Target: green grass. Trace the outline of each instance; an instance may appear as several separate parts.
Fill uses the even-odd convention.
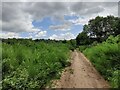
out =
[[[57,43],[49,43],[39,42],[29,41],[25,43],[21,42],[14,41],[17,42],[13,44],[3,43],[2,44],[2,65],[3,77],[2,81],[3,89],[11,89],[9,88],[20,90],[18,89],[22,89],[29,88],[27,89],[36,88],[43,88],[50,84],[50,81],[56,78],[60,78],[60,74],[63,68],[66,67],[69,62],[69,48],[67,44]]]
[[[83,51],[91,46],[87,45],[80,45],[78,49],[79,49],[79,51],[83,52]]]
[[[120,35],[115,37],[111,36],[104,42],[93,47],[85,49],[83,52],[86,56],[86,57],[90,59],[90,60],[99,72],[103,75],[105,79],[109,81],[112,87],[116,88],[120,88]]]

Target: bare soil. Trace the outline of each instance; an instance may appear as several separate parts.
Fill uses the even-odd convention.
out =
[[[76,51],[74,51],[71,56],[72,58],[71,62],[71,66],[66,68],[63,72],[61,76],[60,80],[54,80],[53,83],[53,87],[56,88],[108,88],[110,87],[107,81],[106,82],[103,78],[93,66],[89,60],[80,52]]]

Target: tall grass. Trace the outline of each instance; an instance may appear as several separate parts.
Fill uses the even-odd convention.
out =
[[[16,43],[12,44],[2,43],[2,54],[3,66],[2,64],[3,78],[2,83],[3,85],[3,89],[11,89],[9,88],[16,89],[22,89],[29,88],[27,89],[36,88],[42,88],[47,87],[45,86],[51,83],[49,82],[53,79],[58,78],[60,77],[60,73],[65,66],[67,66],[67,65],[69,61],[69,49],[67,46],[67,44],[57,43],[52,43],[36,42],[32,41],[28,43],[26,42],[28,44],[20,43]]]
[[[83,52],[90,60],[96,68],[104,77],[106,79],[109,81],[112,87],[117,88],[119,87],[120,89],[120,35],[115,37],[111,36],[104,42],[93,47],[85,49]]]

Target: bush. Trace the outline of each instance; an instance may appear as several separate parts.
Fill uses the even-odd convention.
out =
[[[116,80],[120,81],[119,74],[116,73],[120,72],[120,46],[119,48],[120,44],[120,35],[119,35],[115,37],[111,36],[104,42],[93,47],[85,49],[83,52],[91,61],[96,68],[104,77],[106,79],[111,83],[111,86],[117,88],[115,87],[120,87],[120,83],[119,85],[118,82]]]
[[[90,46],[87,45],[81,45],[80,47],[79,45],[79,50],[82,52]]]
[[[69,49],[67,45],[68,44],[56,43],[49,43],[49,44],[42,41],[43,42],[36,42],[28,40],[28,42],[26,39],[26,43],[23,43],[22,40],[18,41],[16,39],[15,43],[7,43],[3,42],[2,45],[2,60],[3,60],[2,64],[2,68],[3,76],[2,81],[3,89],[12,89],[19,90],[27,88],[29,89],[34,88],[42,88],[47,87],[45,86],[51,83],[49,82],[53,79],[61,77],[60,76],[60,72],[61,72],[63,68],[67,66],[69,61]]]

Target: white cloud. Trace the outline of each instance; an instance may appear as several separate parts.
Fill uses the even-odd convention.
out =
[[[2,22],[2,29],[3,31],[14,32],[35,32],[40,30],[36,28],[32,25],[32,21],[28,19],[16,19],[18,20],[13,20],[9,22]]]
[[[66,2],[32,2],[17,2],[19,3],[14,2],[10,3],[11,2],[4,2],[2,6],[2,18],[3,26],[2,30],[4,31],[21,32],[34,31],[34,26],[32,25],[32,21],[34,20],[38,20],[48,16],[50,16],[60,20],[63,20],[64,22],[64,15],[71,15],[69,14],[74,13],[75,15],[89,17],[87,18],[94,16],[100,15],[104,15],[105,16],[109,14],[116,15],[117,13],[118,8],[117,7],[118,3],[112,2],[113,3],[107,2],[73,2],[72,3]],[[81,19],[75,22],[79,23],[84,23],[84,20],[83,20],[82,21]],[[62,25],[60,26],[53,27],[56,28],[61,28],[62,30]],[[63,27],[68,27],[65,25],[63,25]]]
[[[40,38],[44,36],[46,36],[47,31],[42,31],[38,32],[35,36],[35,38]]]
[[[6,33],[2,32],[0,34],[0,38],[5,38],[3,39],[12,38],[20,38],[19,34],[17,33],[10,32]]]
[[[73,20],[68,20],[71,22],[75,25],[84,25],[88,23],[89,19],[90,18],[80,18]]]
[[[76,25],[82,24],[81,25],[87,24],[89,20],[94,18],[99,15],[100,16],[104,16],[104,17],[109,15],[118,16],[118,5],[117,7],[118,3],[116,2],[82,2],[78,3],[71,3],[73,4],[71,8],[71,12],[74,12],[75,15],[79,16],[79,18],[75,20],[68,20],[71,22],[75,24]],[[83,17],[85,18],[80,18]]]
[[[118,7],[116,2],[111,3],[109,2],[100,2],[102,3],[98,2],[93,2],[95,3],[87,3],[85,4],[86,6],[87,7],[83,6],[83,8],[87,8],[84,10],[87,10],[82,13],[80,12],[82,11],[77,11],[79,12],[75,14],[78,14],[79,18],[75,20],[68,20],[71,22],[76,25],[82,25],[87,24],[89,20],[94,18],[99,15],[99,16],[103,16],[104,17],[109,15],[118,16]],[[101,8],[104,10],[100,11],[96,9],[98,9]],[[84,18],[81,18],[82,14]],[[93,10],[89,8],[92,8],[93,6]],[[97,8],[96,6],[97,4]],[[87,5],[88,4],[90,5]]]
[[[107,1],[106,3],[104,2],[93,2],[95,3],[89,2],[69,2],[25,2],[3,2],[2,5],[2,31],[4,32],[8,32],[8,34],[13,33],[18,33],[25,32],[32,33],[37,32],[41,32],[39,35],[35,35],[35,37],[41,37],[43,34],[43,36],[47,33],[44,31],[42,32],[40,31],[42,30],[38,29],[32,25],[32,22],[35,20],[39,20],[44,18],[45,17],[49,16],[53,18],[58,20],[62,20],[64,23],[61,25],[54,26],[50,26],[50,29],[54,30],[58,31],[56,30],[66,31],[71,30],[71,25],[73,24],[66,24],[65,20],[64,19],[64,15],[70,15],[71,13],[81,17],[83,16],[86,18],[78,18],[80,19],[69,21],[72,22],[74,24],[82,24],[82,25],[86,24],[89,19],[94,17],[98,15],[106,16],[107,15],[112,15],[117,16],[118,10],[117,12],[118,8],[117,5],[119,4],[114,2],[109,3],[108,0],[101,0],[103,1]],[[53,35],[53,37],[58,37],[57,35]],[[65,33],[64,35],[59,35],[64,37],[65,37]],[[64,39],[62,37],[60,38]],[[91,0],[94,1],[96,0]],[[0,24],[1,26],[1,22]],[[13,35],[14,37],[14,34]]]
[[[69,31],[71,28],[72,23],[68,22],[65,23],[60,25],[53,25],[49,27],[49,29],[53,30],[57,30],[56,31],[58,30],[63,31]]]
[[[61,1],[55,0],[17,0],[17,2],[118,2],[120,0],[89,0],[91,1],[87,0],[66,0],[68,1],[64,0],[59,0]],[[16,2],[16,0],[5,0],[2,2]]]
[[[37,3],[33,2],[35,3],[31,2],[33,3],[29,2],[31,3],[26,3],[25,7],[26,6],[24,9],[24,11],[30,14],[31,16],[32,14],[32,18],[35,20],[42,19],[44,17],[51,16],[55,18],[61,20],[59,19],[63,19],[64,14],[67,14],[68,13],[67,4],[68,3],[54,2],[39,2]]]
[[[2,31],[13,32],[17,32],[15,33],[20,32],[35,32],[39,30],[37,29],[32,25],[32,20],[33,22],[32,17],[33,16],[29,14],[24,12],[23,10],[24,8],[24,3],[3,3],[2,8]]]
[[[56,40],[67,40],[74,39],[75,38],[74,34],[73,34],[69,32],[66,32],[68,33],[58,35],[54,34],[48,38],[53,40],[55,39]]]
[[[0,30],[1,28],[0,32],[2,29],[2,20],[0,20]]]
[[[29,35],[21,36],[20,33],[10,32],[0,32],[0,38],[5,38],[3,39],[12,38],[24,38],[28,39],[31,38],[35,39],[40,38],[46,36],[47,32],[48,31],[44,31],[40,30],[42,31],[36,32],[31,33],[31,32],[27,34]]]

